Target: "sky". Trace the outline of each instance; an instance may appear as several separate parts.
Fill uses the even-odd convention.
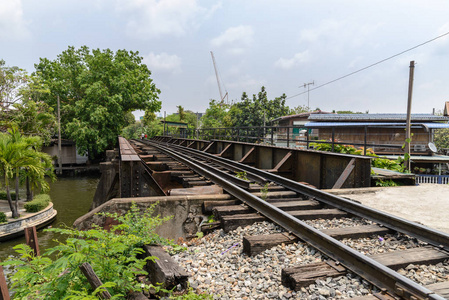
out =
[[[257,94],[264,85],[271,100],[285,93],[287,97],[286,104],[291,108],[305,105],[325,111],[346,110],[374,113],[406,113],[409,81],[410,61],[415,61],[412,104],[412,113],[432,113],[433,109],[442,110],[445,101],[449,101],[449,34],[402,54],[398,54],[449,32],[449,0],[430,0],[424,1],[408,0],[386,1],[336,0],[332,1],[312,0],[107,0],[0,0],[0,57],[9,66],[18,66],[32,73],[40,58],[54,59],[69,46],[117,50],[138,51],[152,73],[151,77],[161,92],[159,98],[162,102],[161,114],[176,112],[178,104],[194,112],[204,112],[212,99],[221,98],[210,51],[214,53],[222,94],[228,93],[229,102],[238,102],[245,91],[248,95]]]

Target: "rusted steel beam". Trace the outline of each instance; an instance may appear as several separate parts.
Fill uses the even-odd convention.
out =
[[[337,180],[332,189],[340,189],[343,185],[355,167],[355,158],[352,158],[345,169],[344,170],[341,175]]]
[[[10,300],[9,292],[7,284],[5,275],[3,270],[3,266],[0,266],[0,300]]]
[[[233,143],[229,143],[220,153],[218,156],[223,157],[229,157],[232,155],[225,155],[230,152],[230,150],[233,145]]]
[[[34,226],[32,227],[28,227],[24,229],[25,235],[26,244],[32,248],[35,256],[40,256],[39,244],[38,241],[36,227]]]
[[[273,171],[278,172],[281,170],[286,170],[290,169],[291,171],[291,160],[293,156],[293,152],[291,151],[289,151],[273,169]]]
[[[250,164],[254,164],[255,162],[255,151],[256,147],[252,147],[243,157],[243,158],[239,160],[239,163]]]

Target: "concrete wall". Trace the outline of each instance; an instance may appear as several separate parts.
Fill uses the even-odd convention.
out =
[[[156,230],[156,233],[163,237],[171,239],[176,239],[180,237],[184,238],[199,231],[199,226],[203,218],[207,218],[202,213],[202,205],[204,201],[215,200],[227,200],[231,199],[231,195],[221,194],[213,195],[172,196],[158,197],[120,198],[112,199],[77,219],[73,225],[80,230],[86,230],[91,228],[92,224],[96,224],[103,227],[107,226],[111,220],[108,220],[104,217],[96,214],[102,212],[118,213],[123,214],[128,210],[134,201],[139,208],[144,209],[155,203],[158,203],[155,210],[155,215],[160,215],[161,217],[170,216],[174,217]]]

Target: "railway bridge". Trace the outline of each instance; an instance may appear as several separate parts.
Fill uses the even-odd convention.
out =
[[[197,232],[209,232],[221,226],[225,233],[257,222],[270,221],[282,227],[285,233],[279,235],[243,237],[243,252],[250,256],[281,243],[288,244],[301,240],[324,254],[329,259],[316,265],[294,266],[282,270],[282,284],[296,291],[322,278],[336,277],[351,271],[373,285],[373,294],[359,299],[448,299],[449,281],[443,279],[438,283],[427,285],[413,281],[396,270],[412,265],[448,264],[449,259],[449,235],[413,222],[376,210],[350,200],[327,193],[320,189],[370,186],[370,158],[306,150],[298,150],[261,145],[216,140],[207,141],[158,137],[152,140],[133,140],[129,142],[119,137],[120,150],[108,152],[110,162],[104,163],[102,177],[91,212],[76,221],[74,225],[81,229],[93,223],[104,226],[108,226],[108,220],[95,214],[97,212],[121,212],[127,210],[133,202],[142,208],[158,202],[156,213],[175,216],[159,233],[169,238],[194,237]],[[392,234],[407,245],[399,247],[400,251],[383,250],[374,255],[368,256],[344,243],[345,239],[391,239]],[[343,227],[326,229],[314,227],[313,222],[323,220],[342,220]],[[216,221],[210,223],[204,223],[212,212]]]

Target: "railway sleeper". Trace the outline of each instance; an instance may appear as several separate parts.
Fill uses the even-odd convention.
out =
[[[437,294],[447,299],[449,299],[449,281],[444,281],[446,282],[441,282],[428,285],[424,286],[426,287],[430,290],[434,291]]]
[[[261,222],[267,220],[264,216],[256,213],[252,213],[248,214],[228,215],[219,217],[221,222],[224,232],[228,232],[237,228],[240,226],[244,227],[252,224],[257,222]],[[293,211],[287,212],[293,216],[303,220],[309,220],[321,218],[324,219],[329,219],[346,217],[348,214],[344,212],[337,209],[321,209],[317,210],[311,209],[313,210],[302,210]]]
[[[321,208],[322,205],[317,201],[311,200],[302,200],[300,201],[276,202],[271,204],[276,207],[285,211],[308,210],[315,210]],[[236,205],[220,206],[212,209],[214,216],[219,219],[221,217],[226,215],[243,214],[247,214],[256,212],[252,208],[246,205],[242,204],[240,205]]]
[[[202,209],[204,214],[212,214],[214,207],[225,206],[231,205],[235,205],[242,202],[239,200],[225,200],[217,201],[213,200],[215,201],[204,201],[202,205]]]
[[[283,269],[281,274],[281,280],[283,285],[297,291],[302,287],[304,287],[314,283],[318,279],[329,277],[337,277],[345,274],[346,270],[343,266],[328,262],[314,263],[306,265]],[[415,248],[378,254],[370,256],[371,258],[388,267],[394,270],[397,270],[405,267],[411,264],[416,265],[423,265],[436,264],[449,258],[448,254],[436,249],[432,247],[421,247],[419,248]],[[449,284],[447,283],[439,286],[440,291],[448,293],[449,291]],[[366,299],[362,297],[361,299]]]
[[[266,250],[281,244],[290,244],[298,241],[297,237],[291,234],[285,233],[280,233],[278,234],[261,235],[251,236],[245,236],[243,239],[243,252],[250,256],[256,255]],[[391,231],[387,228],[376,225],[363,225],[361,226],[357,226],[322,230],[322,232],[336,239],[351,238],[358,238],[382,235],[385,235]]]
[[[187,288],[188,276],[187,272],[175,262],[167,252],[160,246],[144,245],[143,247],[144,253],[142,254],[146,257],[151,256],[158,257],[154,261],[148,260],[145,269],[149,274],[151,282],[155,285],[162,284],[163,287],[167,289],[171,289],[175,287],[180,284],[184,289]]]
[[[329,277],[338,277],[346,274],[347,270],[342,265],[337,264],[333,261],[327,261],[325,262],[320,262],[299,266],[288,268],[283,269],[281,273],[281,281],[283,285],[293,290],[297,291],[304,287],[305,287],[316,282],[316,280]]]

